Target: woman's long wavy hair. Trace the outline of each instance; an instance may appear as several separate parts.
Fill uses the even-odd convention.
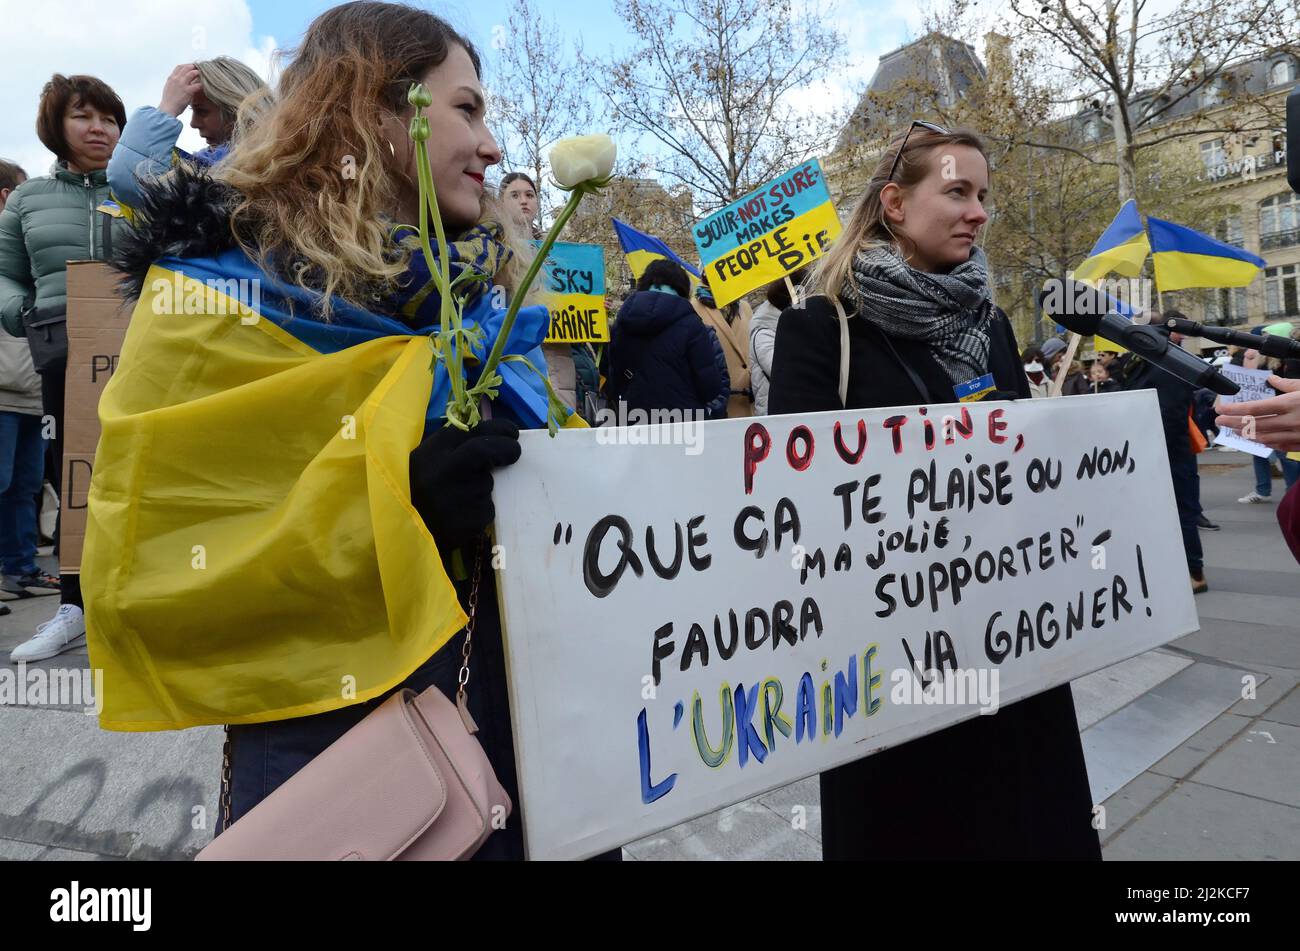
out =
[[[413,144],[404,133],[412,111],[406,100],[408,88],[445,60],[454,44],[465,48],[479,74],[480,60],[471,43],[440,18],[404,4],[353,1],[333,8],[315,18],[280,81],[274,107],[241,137],[230,156],[216,173],[239,193],[231,218],[236,240],[261,266],[300,286],[324,293],[322,315],[328,319],[330,295],[367,309],[405,270],[410,255],[396,254],[388,235],[399,206],[419,192],[412,173]],[[496,281],[511,289],[517,284],[524,255],[517,254]],[[499,223],[499,211],[485,201],[483,221]],[[401,129],[400,142],[381,129]]]
[[[966,129],[955,129],[943,135],[923,127],[916,127],[906,138],[906,145],[892,179],[888,175],[905,137],[902,133],[893,139],[880,157],[864,192],[855,206],[848,223],[828,253],[818,261],[808,281],[809,293],[842,298],[845,286],[851,277],[853,260],[860,251],[873,247],[894,247],[906,258],[912,253],[907,247],[908,242],[895,234],[889,226],[881,198],[882,189],[892,181],[906,191],[921,182],[931,169],[931,156],[934,151],[945,146],[961,145],[975,148],[988,160],[984,143],[977,133]]]

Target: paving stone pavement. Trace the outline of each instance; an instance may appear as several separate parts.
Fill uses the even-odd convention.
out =
[[[1103,848],[1106,859],[1300,859],[1300,616],[1300,572],[1276,529],[1275,504],[1244,506],[1235,501],[1254,484],[1248,459],[1236,453],[1209,452],[1201,457],[1203,507],[1223,531],[1203,533],[1209,592],[1196,598],[1202,629],[1156,651],[1076,681],[1076,704],[1089,754],[1092,785],[1123,781],[1104,798]],[[210,727],[170,733],[128,734],[103,732],[79,707],[2,707],[0,713],[0,859],[47,860],[189,858],[210,839],[218,789],[221,731]],[[634,860],[729,859],[819,860],[821,836],[817,778],[812,777],[627,845],[624,857]],[[57,597],[8,602],[13,614],[0,618],[0,653],[5,655],[55,612]],[[83,670],[89,661],[83,648],[33,666],[62,670]],[[1254,697],[1225,696],[1224,683],[1253,677]],[[1178,725],[1149,717],[1150,708],[1186,713]]]

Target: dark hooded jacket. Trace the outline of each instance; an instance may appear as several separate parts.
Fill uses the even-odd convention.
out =
[[[724,417],[731,386],[717,340],[687,300],[672,293],[645,291],[630,295],[619,312],[611,332],[606,390],[611,402],[626,401],[629,410],[704,410],[710,419]]]

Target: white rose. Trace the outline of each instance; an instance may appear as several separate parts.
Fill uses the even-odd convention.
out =
[[[550,152],[549,159],[555,180],[563,187],[571,189],[586,181],[607,179],[612,172],[617,152],[615,142],[606,134],[596,134],[569,138],[559,141]]]

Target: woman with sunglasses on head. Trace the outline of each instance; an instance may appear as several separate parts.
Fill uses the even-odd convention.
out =
[[[955,386],[992,375],[991,400],[1031,396],[1009,320],[991,301],[985,256],[975,242],[988,217],[984,205],[990,183],[983,142],[973,133],[916,122],[885,151],[844,232],[810,277],[806,303],[783,312],[778,324],[768,406],[771,415],[955,402]],[[827,859],[880,858],[1100,858],[1100,844],[1092,824],[1092,803],[1070,687],[1066,685],[821,774],[823,856]],[[847,329],[848,367],[846,386],[840,372],[842,322]]]

